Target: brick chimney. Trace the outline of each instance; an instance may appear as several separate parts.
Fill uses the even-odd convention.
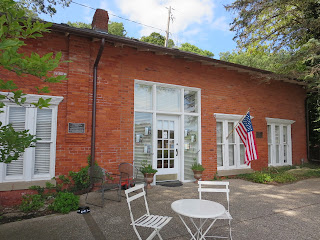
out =
[[[108,32],[108,22],[109,18],[108,16],[108,12],[102,9],[96,9],[95,13],[93,17],[92,24],[92,29],[101,31],[106,32]]]

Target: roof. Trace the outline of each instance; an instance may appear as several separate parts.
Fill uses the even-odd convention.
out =
[[[262,77],[271,78],[295,84],[302,85],[306,85],[305,82],[283,76],[269,71],[224,61],[211,58],[193,53],[182,51],[178,49],[174,48],[169,48],[162,46],[157,45],[144,42],[134,39],[113,35],[106,32],[89,29],[84,29],[80,28],[72,27],[66,24],[59,24],[53,23],[51,29],[54,31],[63,32],[68,34],[72,34],[84,37],[96,39],[100,39],[104,38],[106,42],[114,43],[115,46],[127,46],[131,47],[136,48],[140,51],[150,51],[160,55],[170,55],[174,57],[202,63],[204,65],[211,65],[241,72],[246,72],[250,74],[259,75]]]

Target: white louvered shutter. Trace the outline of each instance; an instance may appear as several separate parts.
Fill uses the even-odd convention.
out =
[[[52,109],[37,109],[36,132],[36,136],[42,139],[37,142],[35,150],[35,158],[34,173],[35,175],[42,174],[48,174],[50,170],[50,162],[52,138],[51,135],[52,135],[51,131],[52,127]]]
[[[25,123],[26,109],[22,107],[10,107],[9,110],[9,123],[11,123],[13,127],[16,131],[20,131],[25,130]],[[6,171],[6,176],[12,176],[23,175],[23,165],[24,153],[19,159],[11,162],[12,163],[7,164]]]

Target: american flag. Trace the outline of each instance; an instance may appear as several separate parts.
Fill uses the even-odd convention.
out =
[[[256,146],[255,136],[254,134],[250,116],[250,112],[247,112],[247,113],[243,119],[243,120],[239,122],[236,128],[236,130],[238,133],[245,147],[245,160],[244,162],[248,165],[250,164],[252,160],[254,160],[258,159],[257,147]]]

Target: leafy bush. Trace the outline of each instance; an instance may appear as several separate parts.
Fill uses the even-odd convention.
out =
[[[44,206],[44,201],[43,197],[39,194],[36,194],[32,195],[28,194],[21,197],[23,198],[22,202],[20,206],[20,210],[24,212],[29,212],[33,211],[38,210],[42,207]]]
[[[77,191],[85,189],[89,187],[90,185],[90,177],[88,173],[89,166],[85,166],[87,167],[81,168],[79,172],[75,172],[71,171],[69,172],[69,176],[70,176],[74,183],[74,186],[69,190],[73,191]]]
[[[74,195],[73,193],[65,192],[59,192],[56,197],[54,201],[49,207],[52,210],[56,212],[64,213],[65,214],[71,212],[69,211],[77,210],[77,209],[79,206],[79,196]]]
[[[273,176],[273,181],[279,183],[285,183],[297,181],[297,177],[289,173],[284,173],[286,172],[279,174]]]

